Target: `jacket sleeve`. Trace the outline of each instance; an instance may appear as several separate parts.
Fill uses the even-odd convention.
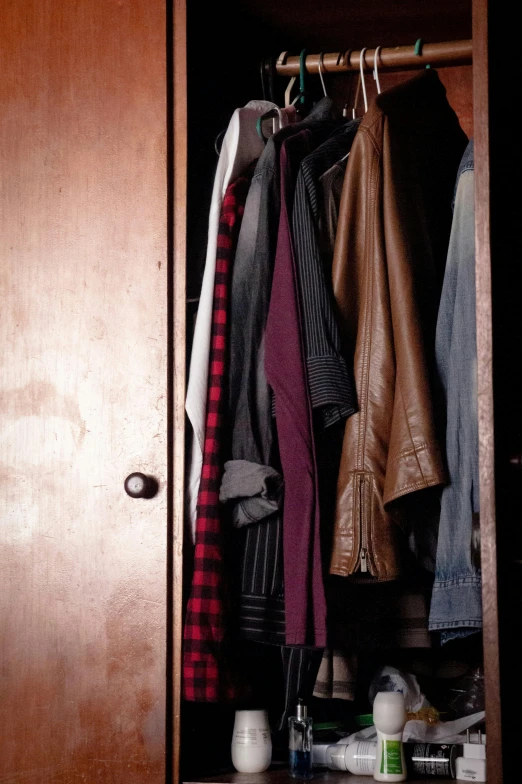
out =
[[[438,299],[437,275],[426,213],[426,206],[413,157],[394,148],[396,135],[392,146],[388,124],[385,120],[383,133],[382,180],[382,230],[387,273],[396,371],[388,455],[384,489],[384,503],[417,490],[444,483],[445,473],[437,436],[432,397],[434,378],[433,348],[435,343],[435,327]],[[392,169],[398,157],[401,162],[400,176]],[[409,140],[400,137],[398,145],[406,145]]]
[[[272,270],[270,238],[273,234],[269,199],[272,173],[262,168],[255,174],[248,194],[233,267],[230,318],[229,416],[232,428],[231,451],[233,459],[240,459],[268,465],[272,457],[273,429],[270,392],[264,370],[264,332],[268,310]]]

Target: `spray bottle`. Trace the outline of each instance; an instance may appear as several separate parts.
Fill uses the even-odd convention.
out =
[[[398,782],[405,781],[407,777],[403,744],[402,740],[403,732],[406,721],[406,713],[403,693],[398,692],[378,692],[374,700],[373,711],[374,722],[377,732],[377,753],[374,771],[374,780],[382,782]]]

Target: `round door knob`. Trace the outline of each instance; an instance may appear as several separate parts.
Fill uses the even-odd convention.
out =
[[[130,474],[126,479],[124,483],[125,492],[132,498],[151,498],[156,494],[158,487],[156,480],[140,472],[136,472]]]

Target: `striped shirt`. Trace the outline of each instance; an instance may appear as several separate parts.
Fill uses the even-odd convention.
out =
[[[304,159],[301,165],[296,186],[292,227],[303,321],[308,379],[312,408],[319,409],[322,425],[327,427],[342,419],[349,417],[358,409],[352,370],[342,353],[339,329],[334,311],[334,303],[331,287],[331,269],[325,269],[320,248],[319,231],[321,190],[319,177],[349,152],[359,124],[356,119],[332,134],[330,138]]]

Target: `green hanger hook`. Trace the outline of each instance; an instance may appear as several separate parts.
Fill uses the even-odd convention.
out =
[[[414,50],[414,54],[417,56],[422,56],[423,39],[419,38],[415,43]],[[432,65],[428,64],[427,63],[426,68],[426,69],[430,69]]]
[[[306,57],[307,53],[306,49],[303,49],[300,54],[300,85],[299,102],[302,107],[305,103],[306,99],[306,86],[305,82],[306,80],[305,76],[306,72]]]

